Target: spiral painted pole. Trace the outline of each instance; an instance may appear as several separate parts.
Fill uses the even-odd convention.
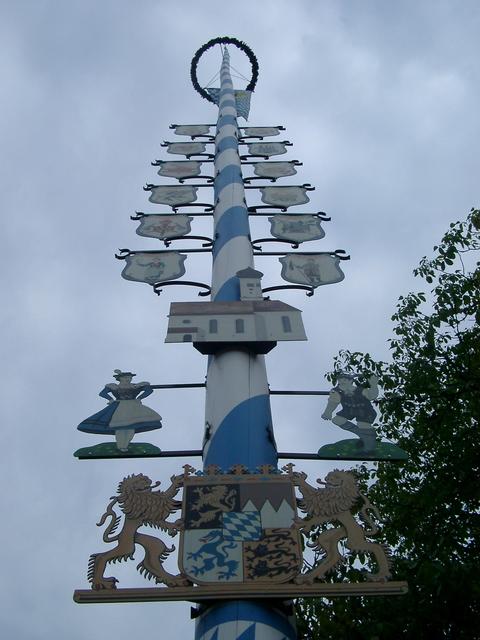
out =
[[[253,472],[260,464],[277,465],[276,447],[272,435],[272,422],[267,378],[264,357],[249,353],[240,346],[236,349],[232,348],[210,358],[207,376],[206,419],[208,434],[204,450],[204,465],[215,464],[225,470],[236,464],[243,464]],[[236,274],[239,270],[253,266],[253,257],[238,146],[237,112],[229,66],[229,54],[225,48],[221,70],[221,87],[216,142],[214,197],[215,201],[213,266],[212,271],[212,300],[217,301],[231,301],[240,300],[239,280]]]
[[[225,470],[240,463],[253,472],[260,465],[277,466],[277,454],[273,433],[268,384],[264,357],[233,346],[217,355],[210,356],[207,375],[206,402],[206,429],[204,451],[204,467],[214,464]],[[238,145],[237,113],[227,48],[225,48],[220,73],[221,80],[215,151],[215,183],[214,244],[212,278],[212,299],[217,302],[240,300],[239,282],[236,273],[240,270],[253,266],[253,256]],[[197,619],[195,640],[295,640],[297,636],[293,623],[282,608],[275,608],[263,601],[239,601],[217,603],[203,610]]]

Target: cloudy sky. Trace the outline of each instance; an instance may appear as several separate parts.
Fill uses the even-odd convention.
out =
[[[309,342],[280,344],[267,359],[271,389],[327,389],[323,374],[331,368],[333,355],[342,347],[370,352],[375,358],[386,358],[396,297],[416,286],[410,271],[452,221],[462,218],[479,202],[478,183],[480,8],[476,0],[450,1],[245,0],[241,3],[146,0],[68,0],[0,1],[1,137],[1,208],[3,216],[2,413],[2,566],[0,627],[5,637],[21,640],[83,639],[108,634],[120,640],[132,635],[193,638],[188,604],[81,606],[72,603],[73,588],[85,588],[88,555],[105,547],[95,524],[122,476],[139,470],[165,482],[185,461],[76,461],[71,452],[96,438],[76,431],[76,424],[105,405],[97,394],[116,368],[130,369],[151,383],[200,382],[204,380],[206,359],[187,345],[164,345],[169,302],[195,299],[195,290],[168,288],[158,299],[147,285],[128,282],[119,277],[123,265],[112,257],[118,247],[161,249],[156,241],[135,236],[134,210],[153,212],[167,209],[147,204],[144,182],[161,182],[149,161],[166,156],[159,143],[172,137],[169,123],[215,122],[215,108],[195,93],[189,81],[189,63],[196,49],[213,37],[227,34],[248,42],[258,57],[261,75],[253,99],[249,125],[286,125],[286,137],[295,144],[288,155],[305,163],[293,181],[314,183],[309,211],[323,210],[333,217],[318,250],[345,249],[351,254],[344,283],[320,289],[311,300],[301,292],[282,293],[281,299],[302,309]],[[321,445],[344,436],[318,418],[324,406],[317,398],[271,398],[279,450],[314,451]],[[146,402],[162,414],[165,428],[149,439],[163,449],[199,448],[203,429],[203,392],[196,390],[158,392]],[[209,282],[210,256],[191,255],[187,262],[187,278]],[[281,284],[279,262],[261,257],[256,266],[265,273],[264,286]],[[124,586],[146,586],[131,564],[112,570]],[[266,236],[267,222],[253,220],[252,237]],[[192,232],[210,235],[209,222],[196,222]],[[303,465],[312,474],[326,473],[328,464]],[[233,64],[246,75],[249,69],[239,55]],[[201,70],[208,81],[213,60]]]

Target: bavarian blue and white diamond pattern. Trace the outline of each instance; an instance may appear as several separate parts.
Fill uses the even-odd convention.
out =
[[[260,512],[256,511],[250,511],[248,512],[231,512],[223,514],[223,536],[224,540],[241,541],[253,541],[262,539],[262,532]]]

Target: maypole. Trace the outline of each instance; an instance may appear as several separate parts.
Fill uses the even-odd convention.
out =
[[[99,394],[109,404],[79,424],[79,431],[114,436],[114,441],[76,450],[78,459],[182,457],[183,470],[172,477],[166,490],[142,473],[123,477],[98,524],[105,527],[103,542],[115,545],[90,556],[87,573],[91,588],[74,591],[76,603],[189,601],[195,603],[195,640],[296,640],[293,598],[405,594],[407,584],[390,580],[390,557],[384,545],[370,540],[380,531],[372,519],[380,515],[359,489],[354,473],[334,469],[316,486],[309,485],[306,473],[295,470],[292,461],[279,469],[278,459],[401,460],[406,456],[396,445],[379,441],[373,424],[377,413],[371,404],[379,394],[376,378],[338,371],[333,390],[269,390],[264,356],[280,342],[306,340],[300,309],[263,295],[274,290],[299,289],[312,296],[318,287],[343,281],[340,261],[350,259],[343,250],[298,251],[300,244],[324,238],[322,223],[331,219],[323,213],[287,213],[288,208],[308,204],[311,184],[277,186],[277,180],[297,174],[298,160],[270,160],[287,152],[290,142],[263,140],[283,132],[283,126],[239,127],[237,117],[246,117],[258,74],[257,60],[249,47],[235,38],[214,38],[198,50],[192,61],[191,74],[194,89],[219,108],[215,136],[212,124],[170,125],[177,136],[190,136],[190,141],[164,142],[168,154],[186,156],[186,160],[156,160],[160,177],[177,180],[179,184],[146,184],[150,203],[169,206],[173,210],[150,213],[137,212],[131,219],[138,221],[137,235],[162,240],[166,250],[120,250],[116,257],[124,261],[123,278],[149,284],[158,295],[168,285],[198,286],[209,301],[171,303],[166,343],[189,343],[208,358],[206,383],[155,384],[133,381],[134,372],[114,370],[115,383],[107,383]],[[325,445],[316,453],[277,452],[269,398],[275,394],[329,396],[322,417],[358,438]],[[162,428],[162,416],[141,402],[156,390],[206,388],[205,419],[202,450],[162,451],[153,444],[132,442],[135,434]],[[145,552],[136,569],[157,586],[145,588],[117,588],[117,578],[104,576],[109,563],[131,559],[140,548]],[[197,79],[197,63],[206,50],[223,44],[219,89],[203,89]],[[188,254],[213,253],[211,285],[182,279]],[[253,75],[245,90],[233,89],[228,45],[240,49],[249,59]],[[262,287],[262,273],[255,269],[254,256],[279,256],[283,279],[293,284]],[[365,581],[354,583],[326,580],[347,557],[348,552],[359,555]],[[191,223],[199,216],[213,216],[213,238],[191,234]],[[272,236],[252,241],[249,220],[263,221],[267,214]],[[178,573],[167,570],[163,563],[176,548],[167,537],[178,538]],[[247,206],[246,189],[258,189],[263,205]],[[202,248],[170,249],[172,242],[202,240]],[[294,251],[263,251],[265,242],[288,243]],[[213,187],[213,203],[197,202],[197,191]],[[198,471],[184,460],[202,456],[204,469]],[[147,535],[141,527],[153,527],[163,535]],[[240,145],[246,146],[248,153],[240,155]]]
[[[252,472],[262,465],[277,466],[277,455],[273,432],[267,376],[264,356],[242,349],[240,343],[211,356],[208,367],[206,397],[206,434],[204,450],[204,468],[214,464],[223,469],[229,469],[235,465],[242,465]],[[238,272],[253,266],[253,255],[238,141],[240,137],[237,121],[236,101],[230,70],[230,56],[225,45],[220,73],[220,91],[215,143],[214,222],[215,245],[213,250],[212,297],[214,301],[239,301],[241,297]],[[297,637],[293,620],[286,613],[291,607],[286,608],[280,603],[275,607],[268,603],[239,600],[230,602],[220,602],[202,609],[196,625],[195,640],[206,640],[210,638],[270,640],[293,639]]]

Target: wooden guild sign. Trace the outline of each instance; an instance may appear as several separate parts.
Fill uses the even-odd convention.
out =
[[[407,585],[403,582],[390,582],[390,554],[384,545],[368,540],[378,534],[378,511],[360,491],[355,477],[351,472],[335,470],[329,473],[319,487],[309,485],[306,473],[296,471],[291,463],[279,471],[267,465],[253,474],[240,464],[226,473],[214,466],[201,473],[185,464],[183,474],[171,476],[171,485],[163,491],[144,474],[129,475],[119,483],[117,494],[109,503],[97,526],[105,526],[103,541],[117,545],[107,551],[91,554],[87,576],[92,589],[75,591],[74,598],[78,603],[171,600],[189,600],[195,602],[211,599],[256,598],[290,598],[304,596],[377,594],[390,595],[406,593]],[[144,556],[136,568],[148,579],[167,586],[146,588],[117,588],[117,578],[104,576],[107,564],[133,558],[136,545],[144,548]],[[340,541],[350,553],[367,555],[373,562],[373,570],[363,572],[367,581],[355,584],[326,582],[326,576],[347,558],[338,550]],[[159,529],[171,537],[180,536],[178,574],[170,573],[162,564],[176,548],[160,538],[138,531],[144,525]],[[313,552],[315,561],[305,563],[302,548],[302,537]],[[183,488],[182,502],[176,498]],[[297,506],[304,516],[298,515]]]

